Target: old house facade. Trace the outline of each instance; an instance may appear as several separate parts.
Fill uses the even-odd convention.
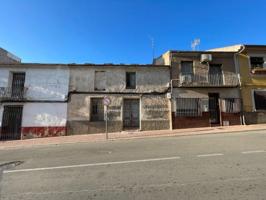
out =
[[[0,140],[6,140],[32,138],[41,137],[65,135],[66,131],[67,103],[67,99],[69,78],[69,73],[67,66],[50,64],[18,63],[1,63],[0,68]]]
[[[172,118],[172,124],[173,128],[182,128],[201,127],[227,125],[234,125],[241,124],[241,103],[239,87],[239,81],[238,74],[236,70],[234,52],[230,52],[184,51],[168,51],[159,58],[155,60],[155,64],[165,64],[171,66],[171,78]]]
[[[241,78],[241,92],[243,100],[243,108],[245,120],[245,124],[251,124],[266,123],[266,46],[260,45],[243,45],[239,48],[239,52],[237,55],[239,66]]]
[[[169,106],[169,100],[166,96],[169,87],[170,75],[168,66],[140,65],[87,65],[69,65],[70,74],[67,131],[67,135],[76,134],[99,133],[105,132],[105,119],[104,114],[107,108],[103,104],[103,99],[106,95],[112,101],[108,108],[108,131],[111,132],[131,129],[144,130],[152,130],[169,129],[169,121],[170,117]]]
[[[240,74],[240,87],[241,95],[243,103],[243,122],[246,124],[253,124],[266,123],[266,45],[235,45],[214,49],[212,51],[234,51],[236,56],[237,69]]]

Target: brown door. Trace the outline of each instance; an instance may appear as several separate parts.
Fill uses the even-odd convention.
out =
[[[219,124],[220,122],[220,118],[219,101],[219,93],[209,93],[209,104],[210,120],[211,124]]]
[[[21,138],[21,129],[22,117],[22,113],[23,107],[21,106],[4,106],[4,110],[3,115],[1,132],[0,136],[0,140],[17,140]]]
[[[18,73],[13,73],[12,86],[11,97],[17,99],[22,99],[24,94],[24,86],[25,78],[25,74],[24,72],[20,72]]]
[[[124,128],[139,128],[139,100],[137,99],[126,99],[124,100],[123,115],[123,124]]]

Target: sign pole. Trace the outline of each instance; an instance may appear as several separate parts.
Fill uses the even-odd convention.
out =
[[[106,140],[108,140],[108,106],[110,105],[111,101],[109,97],[108,96],[104,96],[103,101],[103,103],[105,107],[105,126]]]
[[[106,140],[108,140],[108,107],[106,104],[106,117],[105,115],[106,120],[105,118],[106,124],[105,123],[106,128],[105,126],[106,132]]]

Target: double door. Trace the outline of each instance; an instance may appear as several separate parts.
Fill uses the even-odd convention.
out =
[[[140,119],[139,114],[140,116],[139,107],[139,99],[124,99],[123,114],[123,124],[124,128],[139,128],[139,121]]]

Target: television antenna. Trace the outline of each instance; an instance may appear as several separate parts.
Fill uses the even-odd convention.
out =
[[[155,58],[155,42],[154,37],[153,37],[149,35],[148,37],[149,37],[151,43],[152,53],[152,60],[156,59]]]
[[[200,42],[201,42],[199,38],[195,39],[194,40],[191,44],[191,47],[193,51],[195,51],[199,49]]]

